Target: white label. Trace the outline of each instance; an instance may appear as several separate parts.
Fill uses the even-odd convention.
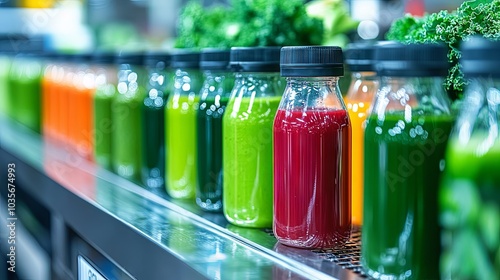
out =
[[[86,261],[84,257],[80,256],[78,256],[78,280],[108,280],[98,272],[91,264]]]

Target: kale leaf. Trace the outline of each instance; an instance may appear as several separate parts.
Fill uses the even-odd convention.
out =
[[[421,18],[417,18],[407,15],[395,21],[386,35],[386,39],[398,41],[405,43],[419,43],[442,42],[446,43],[449,48],[448,57],[451,64],[448,76],[445,82],[445,86],[452,99],[461,98],[466,83],[459,63],[460,53],[459,49],[461,41],[473,35],[482,35],[487,38],[496,40],[500,39],[500,0],[477,0],[473,1],[465,1],[455,12],[440,11],[440,12],[427,15]]]
[[[182,11],[178,24],[178,36],[175,46],[181,48],[200,48],[211,47],[228,48],[234,46],[272,46],[295,45],[317,45],[322,43],[323,37],[323,25],[321,20],[308,16],[303,0],[232,0],[230,6],[214,6],[205,8],[197,1],[190,1]]]

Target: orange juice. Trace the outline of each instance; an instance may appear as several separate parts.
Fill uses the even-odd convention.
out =
[[[73,117],[75,112],[71,111],[71,101],[70,97],[74,89],[72,85],[74,74],[70,69],[65,75],[64,79],[59,89],[59,120],[61,140],[66,144],[71,143],[72,135],[70,128],[70,121]]]
[[[59,141],[61,138],[61,128],[60,115],[61,105],[60,98],[62,90],[62,84],[64,76],[64,69],[60,61],[56,65],[54,72],[55,72],[51,79],[50,88],[48,92],[50,105],[49,106],[48,117],[51,129],[52,136]]]
[[[70,138],[70,145],[77,153],[80,156],[90,160],[93,154],[92,149],[92,123],[93,110],[92,110],[94,86],[95,78],[93,73],[87,64],[90,58],[90,56],[86,54],[78,54],[73,56],[74,62],[73,66],[74,76],[72,82],[70,85],[69,100],[69,107],[70,121],[68,126]]]
[[[368,97],[367,100],[352,100],[346,97],[345,100],[351,123],[352,141],[352,178],[351,182],[352,190],[352,225],[362,225],[363,197],[363,173],[364,141],[364,133],[366,118],[369,112],[371,101]]]
[[[94,88],[84,88],[78,90],[75,95],[76,95],[78,101],[76,109],[77,114],[75,126],[76,126],[75,143],[78,154],[90,160],[93,156],[93,141],[91,133],[92,133],[93,115],[93,98]]]
[[[373,45],[362,43],[356,43],[354,44],[349,44],[344,54],[345,63],[352,72],[350,86],[344,99],[349,115],[351,123],[352,141],[352,156],[351,160],[352,168],[352,173],[351,184],[352,188],[351,195],[352,199],[351,203],[352,207],[352,225],[360,227],[363,223],[363,196],[364,180],[363,176],[364,172],[364,132],[366,124],[366,119],[370,112],[372,101],[378,88],[378,81],[374,70],[373,57],[374,49]]]

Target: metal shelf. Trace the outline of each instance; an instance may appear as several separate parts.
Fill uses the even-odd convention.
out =
[[[147,190],[76,156],[72,151],[59,145],[42,140],[39,136],[0,115],[0,167],[12,162],[16,164],[16,180],[20,186],[54,214],[58,220],[110,261],[137,279],[159,279],[171,274],[184,279],[208,278],[227,279],[239,278],[250,279],[340,279],[357,280],[365,278],[361,271],[359,262],[360,240],[359,229],[354,229],[351,240],[344,248],[337,250],[302,250],[281,245],[277,242],[270,229],[247,229],[228,224],[222,214],[202,212],[193,202],[171,200],[163,190]],[[73,271],[73,278],[77,278],[75,270],[77,254],[70,253],[60,253],[63,265],[66,254],[72,262],[65,265]]]

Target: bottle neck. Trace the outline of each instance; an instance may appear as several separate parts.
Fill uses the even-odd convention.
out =
[[[451,114],[451,103],[443,85],[444,77],[390,77],[384,76],[380,78],[380,88],[376,96],[374,105],[373,112],[382,113],[389,111],[408,111],[409,109],[430,115]]]
[[[482,78],[472,78],[464,96],[460,109],[459,117],[457,119],[453,133],[453,136],[458,139],[461,145],[465,145],[470,142],[472,138],[480,139],[483,151],[489,150],[494,145],[500,144],[500,79]]]
[[[235,74],[235,80],[234,87],[232,93],[236,97],[258,97],[277,96],[281,96],[283,92],[284,88],[284,84],[278,72],[242,72]]]
[[[302,87],[306,86],[315,87],[322,87],[326,86],[331,87],[336,87],[339,79],[339,77],[288,77],[286,78],[287,84],[287,86],[291,86],[293,87],[298,86]]]
[[[288,110],[305,110],[326,109],[345,110],[345,104],[343,103],[338,84],[339,77],[287,77],[287,83],[280,108]]]
[[[358,72],[352,72],[351,76],[352,80],[377,80],[378,78],[376,72],[366,71],[362,71]]]
[[[201,81],[202,77],[200,71],[197,69],[177,69],[174,74],[173,91],[172,93],[175,95],[185,95],[194,97],[199,94],[199,92],[201,85]]]
[[[378,77],[375,72],[352,72],[350,85],[347,93],[345,97],[346,102],[349,103],[355,102],[356,103],[362,102],[366,105],[369,106],[372,102],[375,94],[378,89],[379,83]]]
[[[235,78],[239,80],[265,80],[272,81],[276,80],[280,78],[280,74],[276,72],[237,72],[239,73],[235,73]]]
[[[404,89],[407,94],[412,95],[426,95],[441,94],[445,94],[445,90],[443,86],[444,77],[395,77],[382,76],[380,79],[380,84],[381,88],[388,87],[395,90],[400,89]]]
[[[231,72],[218,70],[207,70],[203,72],[203,82],[200,94],[200,100],[204,101],[203,100],[215,98],[216,96],[220,96],[222,98],[229,98],[232,89],[234,85],[234,76]]]

